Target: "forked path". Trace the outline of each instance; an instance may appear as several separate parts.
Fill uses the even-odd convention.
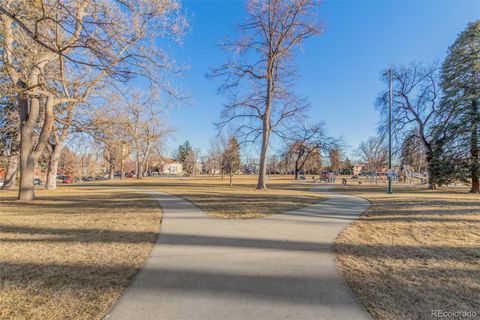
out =
[[[108,320],[133,319],[173,319],[198,320],[236,319],[240,320],[263,319],[370,319],[369,315],[356,301],[349,287],[337,270],[330,248],[338,233],[368,207],[368,201],[356,197],[330,193],[320,187],[314,190],[325,192],[329,199],[320,203],[283,214],[278,214],[262,219],[219,219],[206,216],[202,211],[185,200],[168,194],[153,193],[163,208],[163,218],[160,234],[151,254],[144,266],[108,316]]]

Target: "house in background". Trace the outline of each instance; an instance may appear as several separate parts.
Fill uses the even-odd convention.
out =
[[[183,173],[183,165],[179,162],[175,160],[169,159],[164,159],[161,164],[161,172],[162,174],[173,175],[182,175]]]

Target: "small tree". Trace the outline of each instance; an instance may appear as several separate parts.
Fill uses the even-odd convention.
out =
[[[189,141],[185,141],[185,143],[179,146],[178,149],[176,156],[176,160],[181,163],[186,176],[191,176],[194,172],[194,166],[196,165],[195,160],[195,158],[192,146]]]
[[[287,141],[287,149],[284,153],[284,159],[291,159],[294,164],[294,171],[295,179],[298,179],[299,172],[304,169],[307,164],[310,169],[318,171],[321,166],[322,153],[327,153],[334,144],[333,138],[327,137],[323,123],[308,126],[304,125],[294,130],[291,136]]]
[[[336,171],[337,171],[340,169],[341,165],[341,151],[339,146],[335,145],[329,151],[329,156],[330,166],[331,170]]]
[[[231,187],[233,184],[233,177],[234,173],[240,169],[240,145],[235,137],[231,137],[228,141],[228,143],[222,155],[222,170],[227,173],[228,173],[230,178],[229,183]]]
[[[364,168],[368,171],[378,172],[382,170],[385,166],[387,162],[388,156],[388,150],[382,138],[378,136],[368,138],[366,141],[362,141],[357,151],[356,150],[357,154],[361,161],[365,163],[366,167]]]

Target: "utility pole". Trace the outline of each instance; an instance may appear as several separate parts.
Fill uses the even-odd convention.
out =
[[[392,70],[390,69],[388,70],[389,84],[389,125],[388,123],[389,131],[389,147],[388,154],[389,152],[388,165],[388,191],[387,191],[390,195],[392,192],[392,178],[393,174],[392,169]]]

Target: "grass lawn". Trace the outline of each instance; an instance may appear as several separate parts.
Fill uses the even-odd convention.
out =
[[[140,181],[133,179],[69,185],[60,185],[57,191],[37,190],[37,201],[30,203],[16,203],[16,191],[0,191],[0,319],[101,319],[119,297],[148,255],[159,230],[161,215],[158,205],[150,196],[141,193],[142,188],[166,192],[183,197],[212,215],[229,218],[244,218],[259,217],[304,206],[325,199],[321,195],[307,191],[312,185],[292,182],[290,178],[272,178],[269,191],[255,191],[255,176],[235,178],[236,186],[228,187],[228,179],[223,180],[219,178],[169,179],[153,178]]]
[[[63,187],[54,192],[40,190],[36,193],[39,198],[36,202],[20,204],[15,201],[16,192],[0,192],[0,319],[101,319],[117,299],[148,255],[159,229],[161,214],[156,202],[150,196],[129,192],[114,191],[109,189],[93,190],[91,188]]]
[[[442,189],[435,191],[394,186],[394,194],[387,194],[385,185],[378,186],[354,185],[346,187],[338,187],[338,191],[357,195],[370,200],[372,204],[366,215],[355,222],[341,233],[337,240],[334,249],[338,264],[357,297],[376,319],[431,319],[431,310],[458,311],[475,311],[478,317],[480,313],[480,196],[468,194],[466,189]]]
[[[198,177],[186,179],[174,179],[148,178],[141,180],[130,179],[123,181],[118,180],[94,183],[97,185],[103,185],[107,186],[118,185],[128,186],[134,188],[145,188],[169,193],[183,198],[191,202],[208,214],[216,217],[227,218],[258,218],[299,208],[327,199],[319,193],[307,191],[314,185],[292,180],[292,176],[282,177],[271,177],[266,190],[255,190],[257,176],[236,176],[232,188],[228,184],[228,176],[224,180],[218,177]]]

